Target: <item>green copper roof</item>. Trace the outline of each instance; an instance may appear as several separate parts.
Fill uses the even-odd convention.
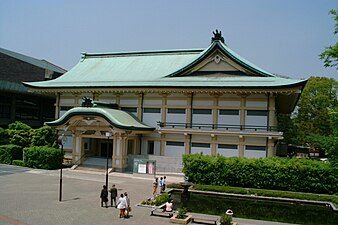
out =
[[[71,109],[66,112],[63,116],[56,120],[51,122],[46,122],[47,125],[52,126],[56,126],[64,124],[73,116],[82,116],[86,117],[91,116],[98,116],[102,117],[108,121],[112,126],[122,129],[131,130],[142,130],[147,131],[147,130],[151,131],[155,129],[146,125],[139,121],[136,117],[129,113],[121,110],[112,109],[108,108],[83,107],[77,107]]]
[[[10,51],[6,49],[0,48],[0,53],[10,56],[17,59],[25,62],[36,66],[41,68],[46,69],[63,74],[64,73],[67,71],[45,60],[41,60],[31,57],[25,55]]]
[[[57,79],[47,81],[35,82],[24,82],[24,84],[30,87],[39,89],[60,88],[100,88],[147,87],[152,88],[171,87],[194,88],[252,88],[296,86],[301,86],[305,84],[303,80],[295,80],[278,77],[256,66],[235,53],[223,43],[219,40],[213,40],[207,49],[176,50],[115,53],[99,53],[93,54],[84,53],[82,58],[78,64],[72,69]],[[230,74],[222,74],[222,71],[211,71],[214,74],[204,75],[197,75],[192,72],[194,67],[198,67],[199,63],[211,56],[216,51],[220,52],[234,63],[245,69],[242,71],[223,71]]]

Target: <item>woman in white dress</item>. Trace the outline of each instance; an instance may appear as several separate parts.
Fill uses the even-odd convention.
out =
[[[121,194],[119,200],[118,198],[117,207],[120,211],[120,218],[124,218],[125,208],[126,210],[127,204],[126,199],[125,199],[123,194]]]

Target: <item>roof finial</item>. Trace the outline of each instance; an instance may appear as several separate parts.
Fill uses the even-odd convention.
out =
[[[217,29],[216,28],[216,32],[213,32],[214,36],[213,38],[212,36],[212,42],[215,41],[222,41],[220,42],[224,43],[224,38],[223,38],[220,30],[219,33]]]

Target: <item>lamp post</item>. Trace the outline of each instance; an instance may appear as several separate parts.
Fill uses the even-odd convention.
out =
[[[109,139],[112,135],[112,132],[106,132],[105,134],[108,139],[107,145],[106,160],[106,186],[108,189],[108,166],[109,150]]]
[[[61,160],[60,175],[59,192],[59,200],[61,203],[62,199],[62,174],[63,162],[64,154],[63,147],[65,142],[65,138],[63,133],[58,139],[58,143],[61,147],[61,153],[62,157]]]

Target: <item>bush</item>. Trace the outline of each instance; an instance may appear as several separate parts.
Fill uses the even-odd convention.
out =
[[[24,161],[22,160],[13,160],[12,163],[12,165],[20,166],[24,167],[25,165]]]
[[[8,133],[6,129],[0,127],[0,145],[3,145],[8,144],[9,140],[8,139]]]
[[[7,131],[8,132],[9,140],[11,144],[20,145],[18,146],[26,147],[30,146],[31,141],[30,140],[30,133],[32,129],[31,127],[21,122],[17,121],[9,125],[9,127]]]
[[[51,147],[58,148],[57,139],[57,133],[55,129],[51,127],[47,126],[44,126],[37,129],[32,129],[31,132],[31,146],[46,146]]]
[[[9,145],[1,145],[0,148],[0,163],[8,164],[12,164],[12,161],[15,160],[22,160],[22,147],[17,145],[11,144],[7,144]]]
[[[45,146],[36,146],[34,147],[29,147],[24,149],[25,160],[24,158],[24,160],[27,167],[43,169],[58,169],[60,168],[62,164],[62,160],[63,156],[61,150],[56,148],[53,148]]]
[[[240,158],[236,157],[228,158],[222,156],[216,157],[197,154],[183,156],[183,172],[189,177],[190,181],[196,184],[243,187],[252,188],[280,190],[303,192],[337,194],[338,192],[338,168],[333,166],[329,163],[304,159],[288,158],[264,158],[256,159]]]
[[[223,225],[232,225],[232,216],[228,215],[224,213],[221,215],[220,222],[220,224]]]
[[[147,205],[152,205],[159,206],[169,201],[169,196],[167,192],[165,192],[151,200],[151,199],[146,200],[142,201],[142,204]]]

